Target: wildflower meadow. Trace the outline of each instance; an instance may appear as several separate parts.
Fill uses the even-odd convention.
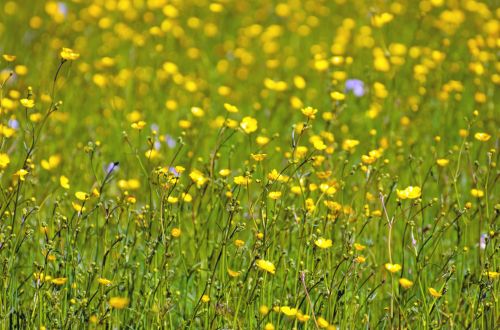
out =
[[[500,3],[494,0],[64,0],[0,0],[0,329],[494,329],[499,327],[500,172],[498,168],[500,128]]]

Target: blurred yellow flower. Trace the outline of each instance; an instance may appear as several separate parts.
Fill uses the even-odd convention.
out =
[[[81,201],[85,201],[86,200],[90,197],[89,194],[84,192],[79,191],[75,193],[75,197]]]
[[[67,278],[53,278],[51,282],[56,285],[60,285],[59,286],[66,284],[67,280]]]
[[[240,126],[243,130],[245,133],[249,134],[256,131],[258,127],[258,123],[256,119],[248,116],[247,116],[243,118],[240,124]]]
[[[386,270],[387,270],[392,273],[395,273],[401,270],[402,268],[403,267],[399,264],[386,263],[385,266]]]
[[[67,60],[71,61],[75,60],[79,58],[80,54],[69,48],[62,48],[60,55],[63,60]]]
[[[331,247],[333,244],[331,239],[319,238],[314,242],[316,246],[322,249],[325,249]]]
[[[475,133],[474,138],[479,141],[485,142],[489,140],[491,137],[492,136],[488,134],[483,132],[477,132],[479,133]]]
[[[106,286],[110,286],[112,283],[112,281],[105,278],[98,278],[98,280],[97,280],[99,284]]]
[[[428,288],[428,291],[433,297],[438,298],[442,296],[442,293],[439,292],[435,289],[431,287],[432,288]]]
[[[8,154],[4,153],[0,153],[0,168],[4,169],[8,166],[10,162],[10,158]]]
[[[234,277],[238,277],[242,274],[241,273],[240,271],[235,271],[229,268],[227,268],[227,273],[228,271],[229,276]]]
[[[482,190],[473,188],[470,192],[472,196],[478,198],[482,198],[484,195],[484,191]]]
[[[419,198],[421,195],[421,188],[417,186],[413,187],[414,186],[410,186],[402,190],[397,189],[397,194],[398,198],[403,199],[412,199]]]
[[[35,103],[33,99],[30,99],[24,98],[20,100],[20,103],[26,108],[30,108],[30,109],[34,107],[35,105]]]
[[[318,110],[309,106],[308,107],[301,109],[302,114],[305,116],[310,119],[315,119],[315,116],[318,111]]]
[[[177,238],[181,236],[181,229],[179,228],[173,228],[171,231],[171,233],[172,237]]]
[[[269,192],[268,197],[271,199],[275,200],[279,199],[282,195],[283,194],[279,191],[271,191],[273,192]]]
[[[28,173],[28,171],[24,169],[21,169],[17,171],[14,174],[14,176],[17,176],[21,181],[25,181],[25,178]]]
[[[272,274],[275,274],[275,270],[276,270],[275,266],[272,262],[264,260],[265,259],[260,259],[256,261],[256,265],[261,269]]]
[[[399,281],[399,283],[403,288],[408,289],[412,287],[414,283],[410,280],[406,278],[400,278]]]
[[[448,159],[440,158],[442,159],[437,159],[436,162],[439,166],[444,167],[448,165],[449,164],[449,160]]]
[[[65,189],[69,189],[70,187],[69,180],[66,176],[62,175],[61,174],[59,181],[60,185]]]
[[[112,308],[117,309],[122,309],[126,308],[129,304],[130,303],[130,299],[126,297],[111,297],[109,300],[109,304]]]

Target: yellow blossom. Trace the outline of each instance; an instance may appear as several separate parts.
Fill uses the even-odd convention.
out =
[[[98,278],[98,283],[104,286],[110,286],[112,283],[112,281],[105,278]]]
[[[332,241],[331,239],[319,238],[314,242],[316,246],[322,249],[324,249],[328,248],[332,246]]]
[[[63,285],[67,282],[67,278],[63,278],[65,277],[61,278],[56,278],[52,279],[52,281],[51,282],[56,285],[60,285],[59,286]]]
[[[28,171],[24,169],[21,169],[17,171],[14,174],[14,176],[17,176],[21,181],[25,181],[25,178],[28,173]]]
[[[444,167],[448,165],[449,164],[449,160],[448,159],[440,158],[442,159],[437,159],[436,162],[439,166]]]
[[[10,158],[8,154],[4,153],[0,153],[0,168],[4,169],[8,166],[10,162]]]
[[[256,131],[258,127],[258,123],[256,119],[248,116],[247,116],[243,118],[240,124],[240,126],[243,130],[245,133],[249,134]]]
[[[238,108],[235,106],[228,103],[224,103],[224,106],[225,110],[231,113],[236,113],[238,112]]]
[[[61,177],[60,175],[59,181],[60,185],[65,189],[69,189],[70,187],[69,180],[66,176],[62,175]]]
[[[69,48],[62,48],[61,52],[60,53],[61,58],[65,60],[71,60],[69,61],[75,60],[79,58],[80,54]]]
[[[474,138],[479,141],[485,142],[489,140],[491,137],[492,136],[488,134],[483,132],[477,132],[479,133],[475,133]]]
[[[122,309],[126,308],[129,304],[130,303],[130,299],[126,297],[111,297],[109,301],[109,304],[112,308],[117,309]]]
[[[286,315],[287,316],[292,317],[296,315],[297,313],[297,309],[295,308],[291,308],[288,306],[284,306],[280,307],[280,312]]]
[[[470,192],[472,196],[478,198],[482,198],[484,195],[484,191],[482,190],[473,188]]]
[[[73,209],[78,212],[81,213],[85,211],[87,209],[84,206],[74,202],[72,202]]]
[[[272,274],[275,274],[275,270],[276,270],[275,266],[272,262],[264,260],[265,259],[260,259],[256,261],[256,265],[261,269]]]
[[[308,118],[310,119],[314,119],[316,114],[318,111],[318,110],[309,106],[308,107],[301,109],[302,114]]]
[[[400,278],[398,282],[399,282],[399,283],[403,288],[408,289],[412,287],[414,283],[410,280],[406,278]]]
[[[75,193],[75,197],[80,200],[83,201],[87,200],[90,197],[89,194],[84,192],[79,191]]]
[[[401,270],[402,268],[403,267],[399,264],[386,263],[385,266],[386,270],[387,270],[392,273],[395,273]]]
[[[235,271],[229,268],[227,268],[227,273],[228,271],[229,276],[234,277],[238,277],[242,274],[241,273],[240,271]]]
[[[171,233],[172,237],[177,238],[181,236],[181,229],[179,228],[173,228],[171,231]]]
[[[428,288],[428,291],[433,297],[438,298],[442,296],[442,293],[431,287],[432,288]]]
[[[412,199],[419,198],[421,195],[421,188],[417,186],[413,187],[414,186],[410,186],[402,190],[397,189],[397,194],[398,198],[403,199]]]
[[[32,109],[35,105],[35,103],[33,99],[30,99],[24,98],[20,100],[20,102],[24,107]]]
[[[273,191],[269,193],[268,196],[271,199],[276,200],[280,198],[282,194],[280,191]]]

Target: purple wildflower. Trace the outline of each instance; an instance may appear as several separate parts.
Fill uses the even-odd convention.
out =
[[[345,84],[345,88],[346,92],[352,91],[355,96],[358,97],[362,97],[365,93],[363,80],[362,81],[358,79],[348,79]]]

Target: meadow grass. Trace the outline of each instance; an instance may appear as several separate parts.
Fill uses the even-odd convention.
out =
[[[496,1],[452,0],[386,1],[307,0],[255,1],[162,0],[20,1],[0,2],[0,201],[0,328],[45,329],[120,328],[188,329],[494,329],[499,321],[499,158],[500,10]]]

